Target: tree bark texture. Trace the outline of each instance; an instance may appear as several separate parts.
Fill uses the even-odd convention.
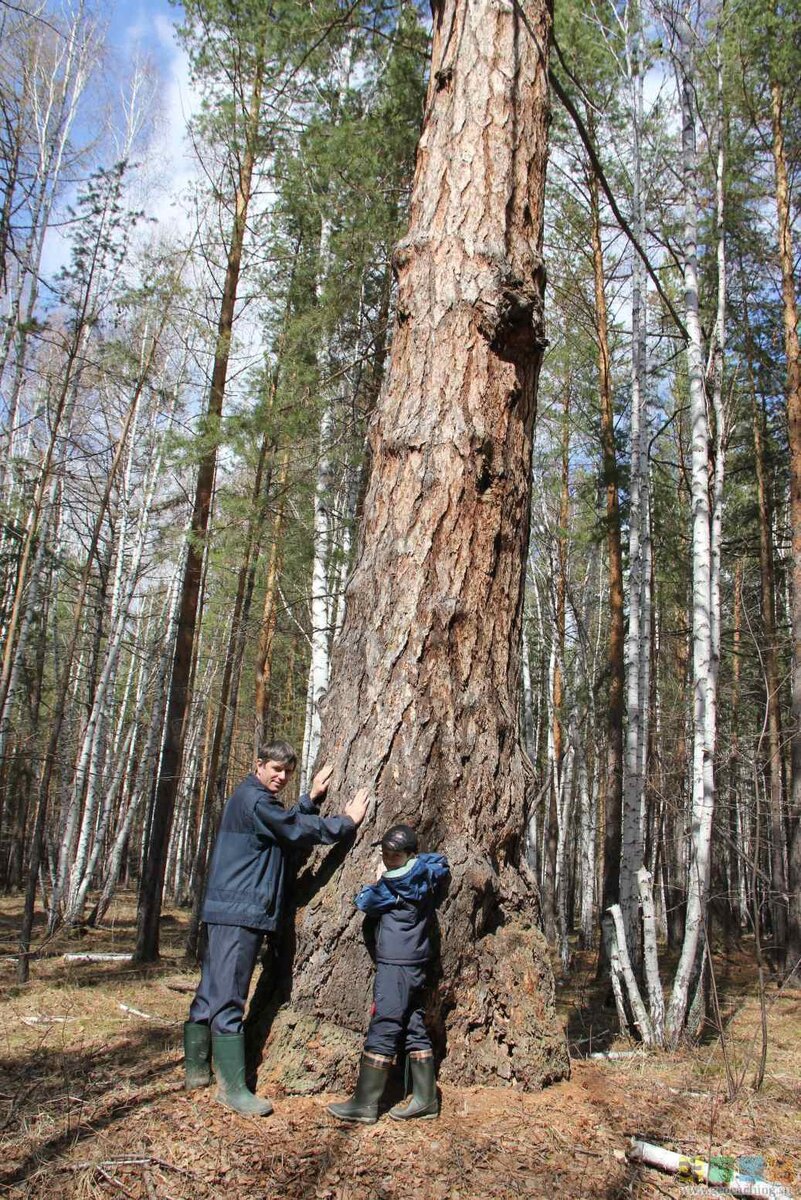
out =
[[[713,630],[720,618],[713,610],[713,586],[710,496],[710,426],[705,392],[698,284],[697,228],[698,221],[696,115],[694,106],[695,66],[693,49],[685,42],[678,41],[678,81],[682,106],[682,145],[684,172],[684,285],[685,323],[688,331],[687,358],[691,424],[692,583],[692,648],[693,748],[691,778],[691,813],[686,916],[683,944],[676,969],[667,1020],[668,1043],[675,1045],[683,1032],[687,1018],[690,986],[695,978],[706,942],[706,917],[710,875],[712,827],[715,802],[714,754],[715,750],[715,665],[713,661]]]
[[[620,852],[622,833],[624,695],[625,691],[625,631],[621,529],[611,367],[608,333],[608,315],[604,282],[604,266],[600,222],[599,188],[597,174],[591,169],[589,176],[592,221],[591,234],[593,255],[596,335],[598,343],[598,382],[601,425],[602,473],[606,495],[609,616],[607,655],[609,677],[607,735],[602,912],[620,900]]]
[[[775,613],[775,568],[773,555],[772,510],[764,442],[765,413],[763,405],[757,396],[752,364],[749,360],[749,382],[751,397],[760,540],[759,554],[761,611],[763,638],[761,657],[766,695],[768,752],[767,758],[769,803],[771,826],[771,918],[778,957],[783,960],[787,939],[787,880],[784,854],[786,842],[784,820],[781,706],[781,686]]]
[[[631,468],[629,506],[629,619],[625,649],[626,671],[626,728],[619,891],[629,953],[639,967],[642,949],[637,874],[645,859],[644,823],[649,725],[650,610],[650,498],[648,460],[647,331],[647,291],[644,265],[638,255],[634,255],[632,271],[631,387],[632,391],[630,433]],[[642,176],[641,139],[644,83],[641,60],[641,40],[638,35],[632,47],[632,120],[634,163],[633,224],[641,244],[645,238],[646,225]]]
[[[512,5],[441,0],[434,4],[433,58],[413,191],[409,234],[395,250],[398,298],[391,367],[370,431],[371,467],[357,565],[348,589],[345,621],[334,654],[319,757],[337,764],[328,807],[336,812],[356,785],[369,785],[378,799],[349,854],[333,850],[300,877],[295,895],[301,899],[307,882],[328,881],[297,920],[292,1003],[279,1014],[268,1050],[270,1070],[294,1091],[325,1088],[351,1071],[369,1018],[372,972],[352,898],[361,883],[375,875],[375,839],[397,820],[416,826],[423,848],[447,853],[453,874],[449,894],[439,911],[438,989],[428,1009],[446,1080],[538,1087],[570,1072],[564,1038],[554,1019],[552,976],[538,922],[537,890],[523,872],[525,757],[519,742],[518,705],[523,588],[529,524],[531,456],[538,374],[544,345],[541,240],[548,120],[547,49],[551,12],[541,0]]]
[[[775,81],[771,84],[773,147],[781,272],[786,364],[786,399],[790,464],[790,517],[792,548],[791,670],[792,700],[791,756],[792,771],[789,852],[789,907],[788,936],[785,965],[792,972],[793,986],[801,986],[801,974],[795,969],[801,958],[801,350],[799,346],[798,317],[795,288],[790,195],[784,138],[783,87]]]

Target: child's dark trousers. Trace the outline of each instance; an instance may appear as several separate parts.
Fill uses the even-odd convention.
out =
[[[431,1042],[424,1023],[424,992],[426,977],[426,964],[398,964],[378,962],[376,966],[373,1015],[367,1033],[364,1046],[366,1052],[392,1057],[398,1053],[402,1043],[406,1052],[431,1050]]]

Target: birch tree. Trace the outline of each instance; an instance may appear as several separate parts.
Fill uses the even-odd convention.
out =
[[[716,695],[720,613],[719,558],[723,431],[720,410],[715,414],[715,461],[712,465],[713,486],[711,498],[709,452],[712,435],[707,402],[701,326],[699,316],[698,243],[698,171],[696,85],[696,33],[681,12],[674,11],[667,17],[676,65],[676,83],[681,105],[684,210],[683,263],[685,322],[688,333],[687,357],[691,428],[692,543],[692,681],[693,699],[692,808],[684,940],[674,980],[667,1016],[667,1036],[674,1045],[684,1028],[690,997],[688,992],[700,973],[699,953],[705,952],[706,911],[710,873],[711,837],[715,798]],[[723,235],[722,208],[719,217],[718,295],[725,287],[725,267],[720,240]],[[720,299],[715,334],[722,355],[724,310]],[[715,164],[720,174],[718,205],[722,204],[722,158]]]

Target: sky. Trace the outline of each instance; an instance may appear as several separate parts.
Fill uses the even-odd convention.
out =
[[[164,0],[114,0],[110,12],[110,39],[121,48],[138,46],[152,53],[166,73],[173,69],[176,47],[174,28],[181,15],[181,7]]]
[[[178,199],[196,176],[196,167],[186,136],[186,125],[198,102],[190,80],[187,57],[176,36],[176,25],[181,21],[181,6],[165,0],[107,0],[94,9],[107,24],[106,51],[111,65],[106,102],[112,109],[118,107],[119,95],[114,89],[126,90],[133,62],[144,60],[149,63],[155,76],[157,126],[148,140],[145,172],[154,191],[144,207],[164,225],[182,225],[187,219]],[[69,259],[69,245],[57,226],[48,234],[43,261],[43,274],[52,277]],[[90,125],[97,111],[97,99],[90,91],[86,95],[79,123]],[[73,203],[75,190],[62,197],[62,205]],[[103,160],[93,166],[109,166],[109,151],[106,147]]]

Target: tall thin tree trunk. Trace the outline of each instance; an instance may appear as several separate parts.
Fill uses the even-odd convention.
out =
[[[639,254],[633,256],[632,274],[631,397],[630,443],[631,447],[631,469],[629,527],[629,619],[626,643],[626,737],[620,881],[620,901],[629,955],[635,966],[639,961],[641,945],[640,931],[638,873],[644,862],[644,823],[646,762],[648,739],[650,636],[650,572],[648,438],[646,380],[647,355],[645,270]],[[631,45],[631,73],[634,158],[633,224],[640,244],[644,241],[645,221],[642,178],[641,135],[643,124],[643,81],[641,33],[638,29]]]
[[[784,803],[780,681],[776,621],[775,582],[771,498],[765,458],[765,418],[764,407],[757,394],[753,362],[754,349],[750,329],[747,298],[743,291],[743,317],[748,353],[748,376],[752,407],[752,420],[759,520],[760,603],[762,627],[761,657],[766,693],[768,759],[767,763],[769,806],[771,826],[771,917],[776,955],[780,965],[784,962],[787,942],[788,884],[785,863],[786,830],[784,818]]]
[[[270,460],[273,448],[266,435],[262,442],[254,483],[245,546],[238,576],[228,646],[225,654],[218,710],[209,759],[203,803],[203,818],[208,824],[222,812],[245,647],[256,572],[265,522],[272,474]],[[197,934],[208,860],[207,828],[202,830],[193,881],[195,890],[192,917],[186,943],[186,956],[194,960],[197,950]]]
[[[590,173],[591,225],[594,273],[596,335],[598,344],[598,383],[601,424],[602,473],[606,496],[606,530],[609,613],[607,656],[609,682],[606,730],[606,773],[604,784],[603,874],[601,913],[620,900],[620,858],[622,831],[623,763],[624,664],[625,634],[621,531],[608,327],[600,221],[599,187],[595,171]],[[599,939],[600,951],[603,955],[604,939]]]
[[[789,910],[785,965],[788,970],[796,968],[801,960],[801,350],[799,346],[798,317],[795,287],[789,183],[784,139],[783,86],[774,80],[771,87],[772,142],[779,237],[779,253],[782,277],[782,300],[786,365],[786,402],[790,459],[790,517],[792,552],[791,633],[792,642],[791,671],[792,706],[790,835],[788,861]],[[792,979],[794,986],[801,986],[801,970],[796,969]]]
[[[714,694],[711,519],[709,485],[709,447],[710,433],[705,387],[698,285],[697,238],[698,221],[694,57],[690,41],[693,35],[683,18],[679,18],[677,65],[678,84],[681,100],[684,203],[684,285],[685,321],[689,336],[687,350],[692,438],[692,681],[693,707],[692,806],[685,932],[668,1011],[665,1035],[675,1045],[686,1023],[690,987],[697,975],[703,954],[710,868],[712,823],[715,799],[714,762]]]
[[[205,425],[211,444],[201,459],[197,478],[187,552],[182,582],[179,627],[174,653],[166,717],[166,728],[149,838],[149,848],[140,885],[136,958],[139,962],[155,961],[159,954],[159,925],[167,850],[182,765],[186,716],[191,700],[191,674],[205,545],[208,531],[217,459],[218,430],[224,401],[243,248],[252,188],[264,72],[264,60],[259,56],[252,85],[246,135],[235,195],[235,212],[221,303],[214,362]]]
[[[259,744],[267,737],[273,649],[278,607],[278,578],[281,567],[283,548],[283,527],[285,511],[285,491],[288,471],[289,453],[286,449],[282,454],[276,488],[279,498],[277,511],[273,521],[263,607],[260,629],[255,672],[255,725],[254,754],[258,753]]]

